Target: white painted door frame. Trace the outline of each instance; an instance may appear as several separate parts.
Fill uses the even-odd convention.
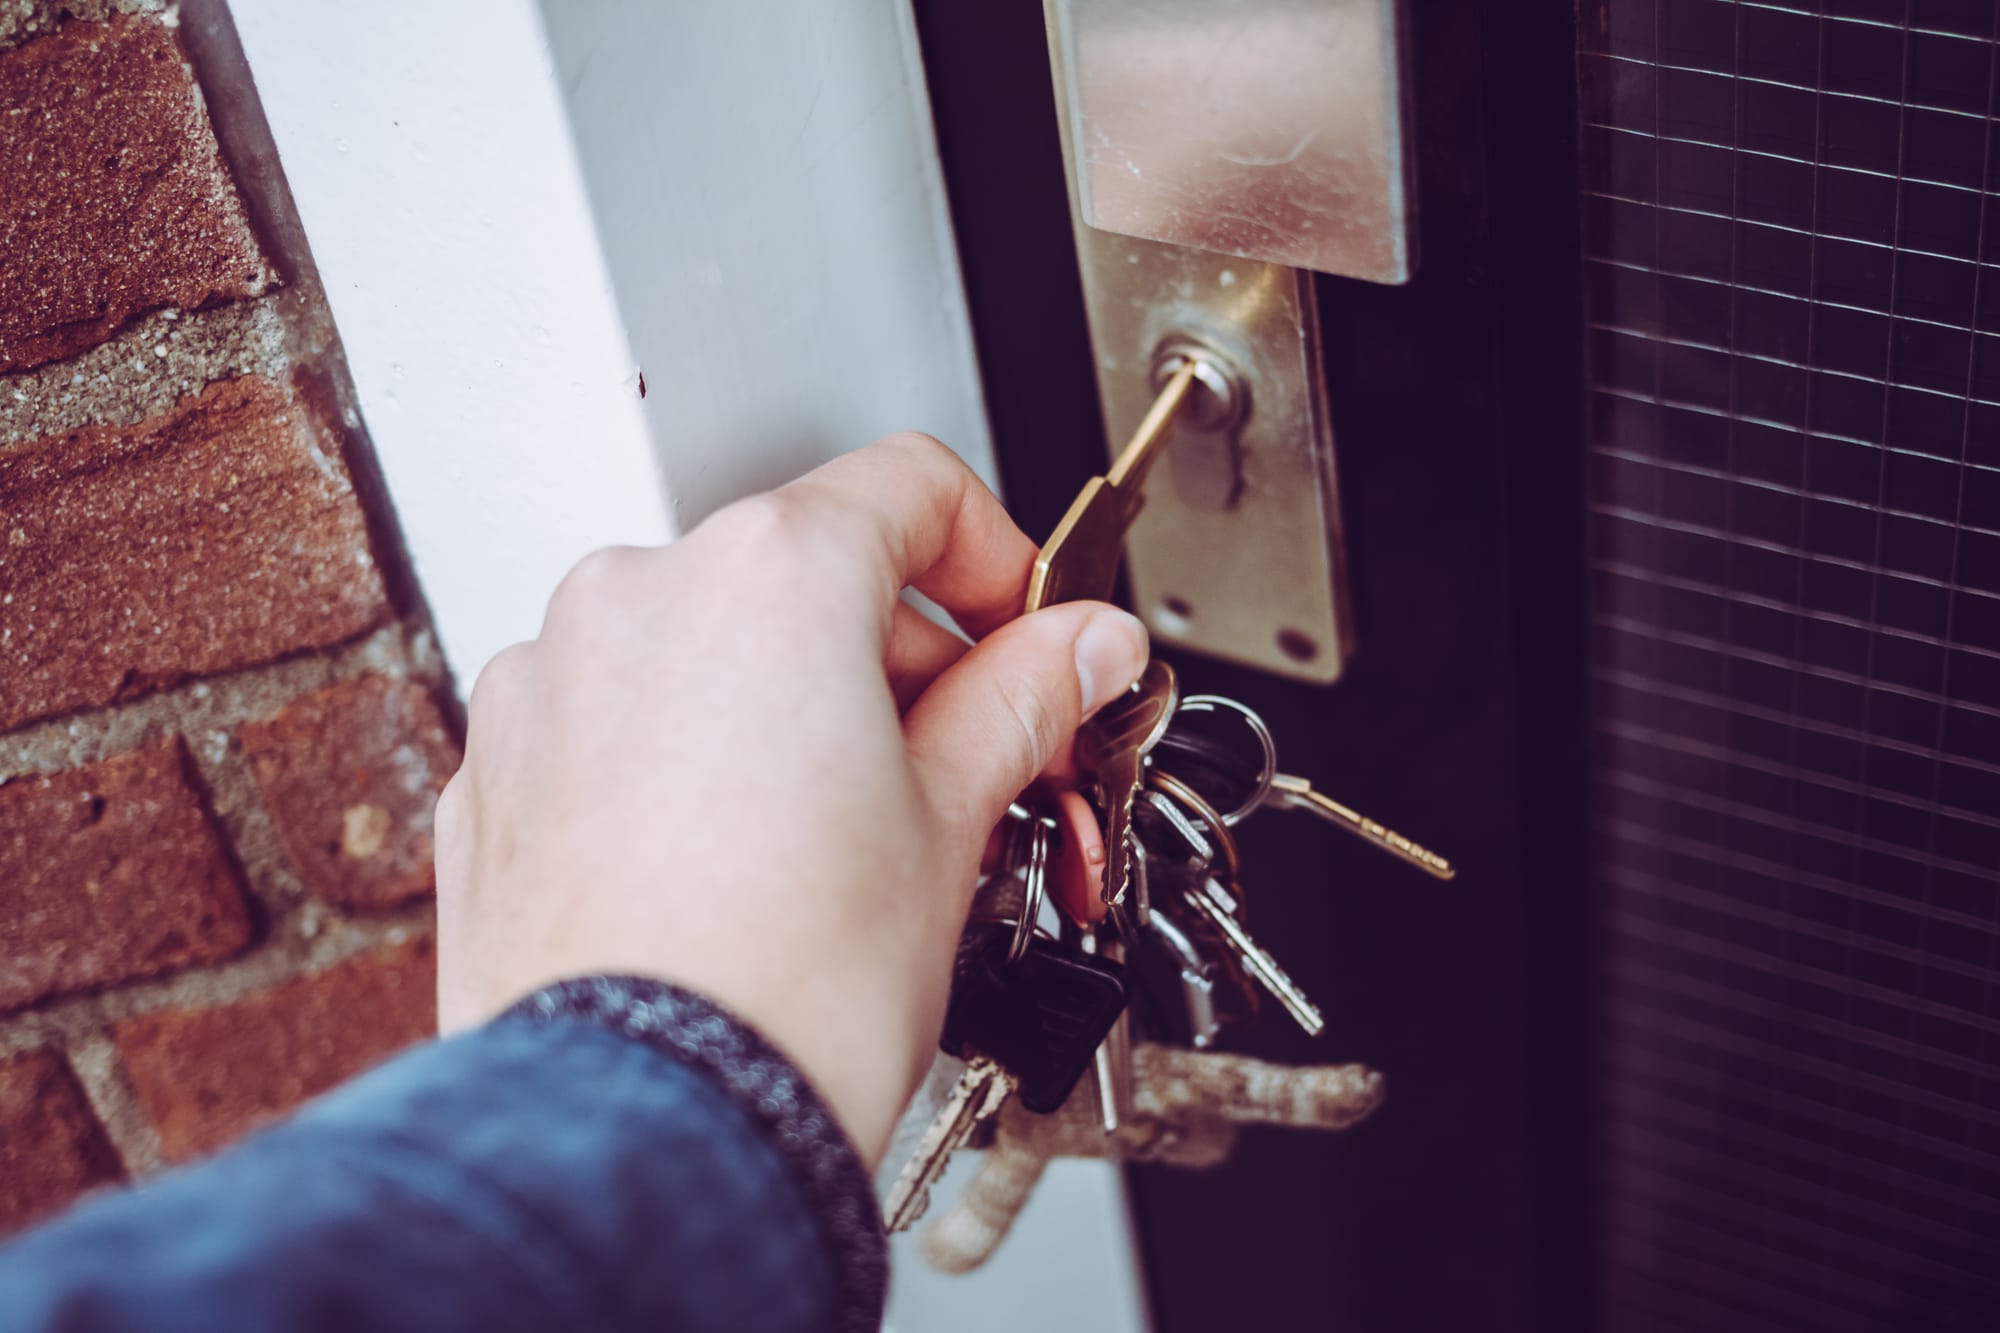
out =
[[[718,506],[897,429],[925,429],[951,444],[991,483],[992,454],[913,22],[905,0],[763,0],[751,5],[637,0],[350,0],[342,5],[232,0],[228,3],[344,347],[364,419],[447,657],[463,690],[497,649],[535,634],[548,593],[576,558],[602,544],[666,542]],[[969,1278],[939,1278],[899,1241],[890,1324],[901,1333],[981,1333],[1023,1327],[1135,1331],[1146,1324],[1120,1178],[1103,1164],[1061,1163],[1047,1176],[1016,1234],[990,1267]]]

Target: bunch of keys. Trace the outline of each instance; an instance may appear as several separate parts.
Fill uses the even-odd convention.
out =
[[[1159,744],[1149,753],[1138,834],[1145,881],[1171,890],[1156,894],[1151,931],[1182,971],[1192,1043],[1201,1049],[1211,1043],[1223,1017],[1214,1000],[1215,968],[1203,975],[1204,985],[1189,976],[1188,942],[1197,958],[1216,958],[1242,1000],[1234,1012],[1254,1017],[1258,990],[1276,1000],[1308,1036],[1324,1031],[1324,1017],[1276,959],[1253,939],[1245,925],[1242,861],[1233,829],[1263,808],[1311,813],[1443,881],[1457,873],[1445,858],[1316,791],[1307,779],[1278,772],[1276,746],[1264,720],[1245,705],[1222,696],[1204,695],[1183,699]],[[1243,737],[1232,747],[1216,727],[1239,726]],[[1157,925],[1164,914],[1174,927],[1163,935]]]
[[[1324,1030],[1324,1018],[1279,964],[1245,930],[1235,825],[1265,806],[1315,813],[1443,879],[1454,873],[1446,860],[1314,791],[1306,780],[1279,773],[1270,730],[1252,710],[1218,695],[1181,698],[1174,671],[1156,660],[1127,694],[1099,711],[1077,734],[1076,757],[1101,813],[1106,855],[1099,885],[1065,885],[1056,932],[1041,925],[1050,896],[1051,848],[1063,824],[1048,811],[1017,807],[1003,871],[983,887],[961,950],[941,1047],[968,1062],[885,1200],[885,1225],[893,1233],[917,1221],[951,1156],[1012,1101],[1044,1115],[1062,1106],[1087,1071],[1093,1074],[1099,1121],[1108,1135],[1119,1132],[1131,1101],[1130,975],[1121,959],[1141,943],[1162,950],[1178,976],[1190,1045],[1206,1050],[1224,1019],[1217,988],[1227,981],[1239,1015],[1254,1015],[1260,990],[1274,997],[1310,1035]],[[1125,533],[1139,512],[1144,477],[1197,383],[1200,359],[1185,355],[1112,469],[1088,483],[1037,558],[1025,609],[1111,596]],[[1234,715],[1254,741],[1247,775],[1243,749],[1219,742],[1208,722]]]
[[[888,1195],[884,1222],[891,1233],[905,1229],[920,1216],[950,1157],[1022,1087],[1023,1067],[1008,1064],[1004,1051],[1021,1052],[1044,1038],[1062,1047],[1034,1063],[1046,1073],[1075,1070],[1068,1087],[1051,1077],[1034,1091],[1060,1104],[1090,1063],[1109,1073],[1117,1054],[1100,1055],[1100,1047],[1125,1015],[1123,986],[1115,1011],[1089,1010],[1090,1022],[1063,1029],[1040,1021],[1040,1008],[1023,987],[1009,987],[991,966],[977,965],[957,971],[942,1047],[972,1057]],[[1125,535],[1140,509],[1142,484],[1179,410],[1195,387],[1198,365],[1191,357],[1177,368],[1136,433],[1106,475],[1089,481],[1036,559],[1023,613],[1066,601],[1107,598],[1112,594]],[[1120,901],[1132,872],[1131,814],[1143,779],[1144,751],[1159,739],[1172,708],[1172,677],[1151,667],[1132,693],[1101,710],[1078,740],[1079,759],[1095,774],[1106,825],[1107,860],[1101,894],[1106,904]],[[1034,914],[1046,896],[1047,826],[1031,814],[1028,840],[1042,852],[1029,866],[1007,951],[1018,963],[1033,951],[1038,938]],[[1085,970],[1116,965],[1078,946],[1064,951]],[[953,1018],[976,1017],[987,1030],[972,1033],[954,1026]],[[976,1000],[960,998],[973,990],[1005,993]],[[1051,997],[1053,1009],[1062,1013],[1064,997]],[[1072,973],[1065,984],[1076,984],[1082,974]]]

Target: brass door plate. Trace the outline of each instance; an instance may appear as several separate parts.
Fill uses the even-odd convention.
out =
[[[1300,680],[1329,684],[1338,678],[1352,649],[1332,435],[1321,360],[1311,273],[1102,231],[1083,223],[1071,174],[1071,209],[1109,452],[1133,432],[1155,397],[1160,357],[1188,339],[1212,350],[1233,367],[1249,399],[1224,442],[1192,426],[1181,427],[1146,483],[1145,505],[1127,539],[1127,567],[1135,608],[1158,639]],[[1051,52],[1060,89],[1062,52],[1051,25]],[[1234,484],[1218,484],[1218,470]]]

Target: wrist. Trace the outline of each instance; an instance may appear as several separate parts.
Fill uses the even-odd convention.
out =
[[[839,1119],[807,1077],[757,1030],[709,998],[657,978],[613,974],[572,979],[546,986],[521,999],[493,1021],[548,1025],[577,1021],[603,1027],[644,1045],[706,1077],[752,1122],[786,1165],[819,1226],[842,1283],[843,1328],[872,1329],[878,1326],[886,1295],[887,1256],[878,1207],[869,1173]]]

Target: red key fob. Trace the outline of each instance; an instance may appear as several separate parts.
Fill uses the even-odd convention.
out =
[[[1100,897],[1107,858],[1102,828],[1088,800],[1074,789],[1057,793],[1055,815],[1057,823],[1050,869],[1049,894],[1066,917],[1080,926],[1093,926],[1106,917],[1108,909]]]

